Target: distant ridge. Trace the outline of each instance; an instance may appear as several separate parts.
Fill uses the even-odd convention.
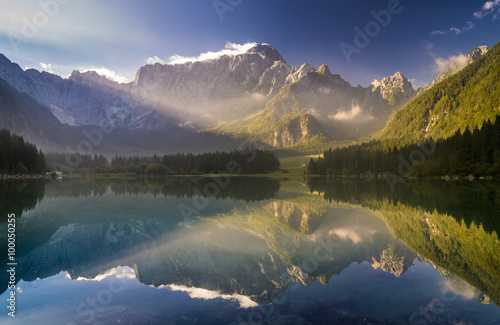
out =
[[[500,115],[500,62],[500,42],[484,54],[455,74],[446,78],[418,96],[397,112],[394,118],[387,126],[383,132],[381,139],[403,144],[418,142],[428,138],[436,139],[449,137],[459,130],[463,132],[468,128],[473,129],[482,125],[486,121],[494,121],[496,116]]]

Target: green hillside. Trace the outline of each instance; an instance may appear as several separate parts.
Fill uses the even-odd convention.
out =
[[[414,99],[398,112],[382,133],[381,140],[388,140],[399,145],[414,143],[430,138],[447,138],[453,135],[459,130],[463,133],[468,127],[472,130],[476,127],[480,128],[485,121],[494,121],[497,115],[500,115],[500,43],[492,48],[482,57],[459,72],[441,82]]]

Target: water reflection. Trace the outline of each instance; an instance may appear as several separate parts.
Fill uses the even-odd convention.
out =
[[[488,297],[483,297],[482,293],[477,295],[477,299],[484,302],[493,301],[500,304],[500,264],[498,231],[500,230],[500,185],[496,182],[454,182],[448,183],[443,181],[429,182],[408,182],[397,186],[395,191],[391,191],[386,181],[352,180],[334,181],[316,178],[309,181],[309,186],[312,192],[321,193],[327,201],[345,202],[365,206],[380,212],[384,219],[397,236],[429,262],[437,266],[445,277],[449,274],[456,275],[482,291]]]
[[[448,182],[440,180],[430,181],[407,181],[403,183],[396,183],[393,191],[386,180],[327,179],[323,178],[308,178],[307,182],[311,192],[320,193],[330,202],[347,202],[351,204],[358,204],[365,205],[370,201],[377,201],[388,200],[395,203],[399,203],[429,211],[437,210],[439,213],[453,216],[459,223],[462,219],[468,226],[472,223],[481,224],[486,231],[500,233],[500,183],[495,181],[478,181],[474,182],[464,181],[452,181]]]
[[[21,181],[9,180],[2,180],[0,183],[0,222],[7,222],[7,215],[13,213],[19,217],[23,211],[31,210],[44,198],[46,182],[45,180],[25,180]]]
[[[496,234],[472,223],[461,222],[440,210],[410,204],[421,201],[401,194],[386,193],[371,183],[309,183],[313,195],[289,184],[262,178],[235,178],[226,183],[223,179],[215,184],[228,184],[217,193],[204,191],[213,180],[208,178],[183,178],[158,182],[146,180],[89,183],[78,180],[43,183],[43,191],[11,191],[8,195],[33,195],[28,204],[17,208],[23,215],[18,219],[17,262],[18,286],[34,289],[29,283],[39,283],[40,279],[56,279],[63,274],[65,281],[81,282],[74,295],[89,291],[83,284],[123,279],[133,280],[145,286],[141,294],[154,310],[144,307],[132,317],[143,317],[144,323],[163,320],[173,315],[152,290],[160,290],[166,295],[181,294],[196,300],[210,300],[220,308],[223,300],[228,324],[240,317],[244,322],[263,305],[272,304],[274,312],[259,313],[267,323],[287,323],[301,319],[314,323],[337,319],[355,323],[369,316],[378,322],[407,320],[411,314],[445,292],[462,299],[451,307],[453,314],[474,319],[481,310],[466,301],[474,299],[484,303],[499,302],[499,242]],[[76,312],[77,304],[61,301],[60,313],[72,309],[79,323],[87,319]],[[412,190],[422,194],[440,192],[418,183]],[[195,213],[187,223],[184,210],[179,207],[190,207]],[[492,305],[485,317],[498,317],[498,307]],[[186,301],[185,312],[198,307],[197,303]],[[7,281],[3,276],[0,285],[1,293],[7,289]],[[109,315],[119,312],[120,308],[110,304]],[[380,304],[393,304],[394,310],[387,311]],[[176,323],[190,323],[178,314]],[[2,260],[2,273],[5,274],[6,260]]]

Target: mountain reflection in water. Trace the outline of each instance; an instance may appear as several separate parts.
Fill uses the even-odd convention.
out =
[[[242,177],[215,181],[210,178],[124,181],[92,183],[78,180],[19,182],[4,184],[0,196],[4,202],[18,202],[14,205],[2,205],[2,215],[14,210],[17,215],[17,280],[20,287],[46,279],[56,279],[63,271],[64,281],[93,282],[114,278],[131,280],[163,292],[184,294],[195,300],[235,302],[236,307],[226,307],[228,324],[239,318],[247,322],[249,311],[264,305],[273,306],[274,311],[263,316],[267,323],[284,323],[300,318],[312,323],[333,319],[355,322],[368,316],[381,322],[398,322],[428,304],[437,290],[490,305],[484,319],[500,317],[497,305],[500,300],[499,241],[496,232],[498,221],[489,219],[498,212],[496,183],[476,190],[487,191],[490,205],[471,216],[465,212],[471,207],[448,205],[438,198],[426,199],[435,195],[465,195],[460,187],[447,191],[432,183],[408,183],[403,190],[391,193],[387,184],[361,181],[328,182],[320,179],[309,179],[311,193],[287,183],[263,178]],[[397,313],[375,309],[376,301],[361,307],[360,301],[373,299],[355,294],[362,289],[383,293],[389,303],[399,307]],[[138,318],[147,323],[161,322],[172,315],[159,303],[151,309],[137,308]],[[456,315],[464,303],[455,303],[451,320],[476,319],[482,311],[476,306],[466,308]],[[75,311],[79,304],[65,306],[65,301],[58,312],[79,323],[85,319]],[[323,311],[310,315],[308,309],[315,304],[323,306]],[[2,276],[0,286],[5,296],[8,279]],[[206,191],[208,183],[220,184],[217,191]],[[0,259],[6,274],[6,252],[1,252]],[[432,265],[438,271],[429,276],[425,265]],[[111,303],[108,310],[111,316],[120,309]],[[407,296],[393,295],[397,289]],[[363,279],[380,279],[365,284]],[[184,319],[178,315],[176,322],[183,323]],[[6,234],[5,219],[1,231]],[[137,309],[123,302],[129,310]]]

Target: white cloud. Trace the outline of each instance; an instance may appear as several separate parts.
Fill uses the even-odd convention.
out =
[[[153,64],[157,63],[166,64],[183,64],[189,62],[193,62],[204,61],[218,58],[225,55],[232,56],[244,53],[257,44],[256,42],[242,44],[238,44],[227,42],[224,49],[216,52],[211,52],[211,51],[203,53],[195,57],[188,57],[175,54],[171,56],[166,60],[161,59],[157,56],[151,57],[146,60],[147,64]]]
[[[105,77],[110,80],[120,83],[125,83],[129,82],[128,78],[120,75],[114,71],[105,67],[87,67],[83,66],[79,67],[73,67],[62,65],[56,65],[48,63],[40,62],[38,66],[26,66],[24,70],[30,69],[30,68],[48,72],[49,73],[58,75],[64,78],[68,78],[73,70],[77,70],[83,73],[90,71],[94,71],[98,74]]]
[[[471,21],[467,21],[466,25],[463,27],[462,28],[452,27],[447,31],[437,30],[431,32],[432,37],[433,36],[440,35],[445,35],[449,33],[453,33],[457,35],[469,30],[473,29],[475,26],[475,24]]]
[[[493,18],[494,21],[500,14],[500,10],[496,11],[499,6],[500,8],[500,0],[494,0],[485,2],[479,11],[473,13],[473,18],[481,20],[487,16],[497,11]],[[449,33],[453,33],[457,35],[474,28],[475,24],[471,21],[467,21],[465,26],[462,28],[452,27],[448,30],[436,30],[431,32],[431,36],[444,35]]]
[[[90,279],[82,277],[77,278],[76,280],[79,281],[94,281],[99,282],[107,278],[112,277],[116,278],[117,279],[136,279],[136,278],[134,270],[130,267],[126,266],[118,266],[118,267],[107,270],[105,273],[97,275],[95,278],[90,278]],[[65,277],[70,278],[69,274],[68,273]]]
[[[80,68],[76,69],[78,70],[83,73],[83,72],[94,71],[98,74],[102,76],[104,76],[108,79],[119,83],[126,83],[130,81],[127,78],[122,76],[118,74],[114,71],[104,67],[100,67],[96,68],[90,67],[92,68]]]
[[[487,1],[482,7],[480,11],[474,12],[473,17],[477,19],[482,19],[487,16],[494,12],[497,8],[498,7],[500,7],[500,0],[495,0],[491,1]],[[495,20],[498,14],[498,13],[494,16]]]
[[[458,70],[451,73],[456,73],[457,72],[467,65],[467,57],[462,54],[454,56],[451,56],[447,58],[438,57],[434,58],[434,71],[438,73],[440,73],[453,63],[456,68],[456,70]]]
[[[368,114],[364,113],[359,105],[355,102],[353,102],[352,105],[351,109],[346,111],[344,110],[340,110],[335,114],[329,115],[328,118],[332,120],[341,121],[348,121],[352,122],[363,123],[373,119],[373,117]]]
[[[159,58],[158,56],[153,56],[155,57],[151,57],[146,60],[146,63],[150,65],[154,65],[156,63],[164,64],[168,64],[168,62],[164,60]]]
[[[440,35],[444,35],[448,33],[440,30],[434,30],[436,31],[432,31],[431,34],[433,36]]]
[[[241,308],[251,308],[259,305],[248,297],[243,295],[235,294],[230,295],[228,294],[222,294],[218,291],[207,290],[205,289],[193,287],[189,287],[181,285],[172,285],[163,285],[157,288],[162,289],[169,289],[172,291],[178,291],[187,293],[191,298],[196,299],[210,300],[219,298],[227,300],[235,300],[239,303]]]
[[[42,71],[45,71],[53,74],[57,74],[56,73],[53,69],[53,68],[52,64],[46,64],[42,62],[40,62],[40,66],[42,67]]]
[[[479,290],[462,280],[462,281],[457,280],[462,285],[459,289],[449,281],[444,279],[438,281],[438,285],[440,288],[441,292],[446,293],[451,293],[455,295],[459,295],[466,300],[471,300],[480,294]]]

